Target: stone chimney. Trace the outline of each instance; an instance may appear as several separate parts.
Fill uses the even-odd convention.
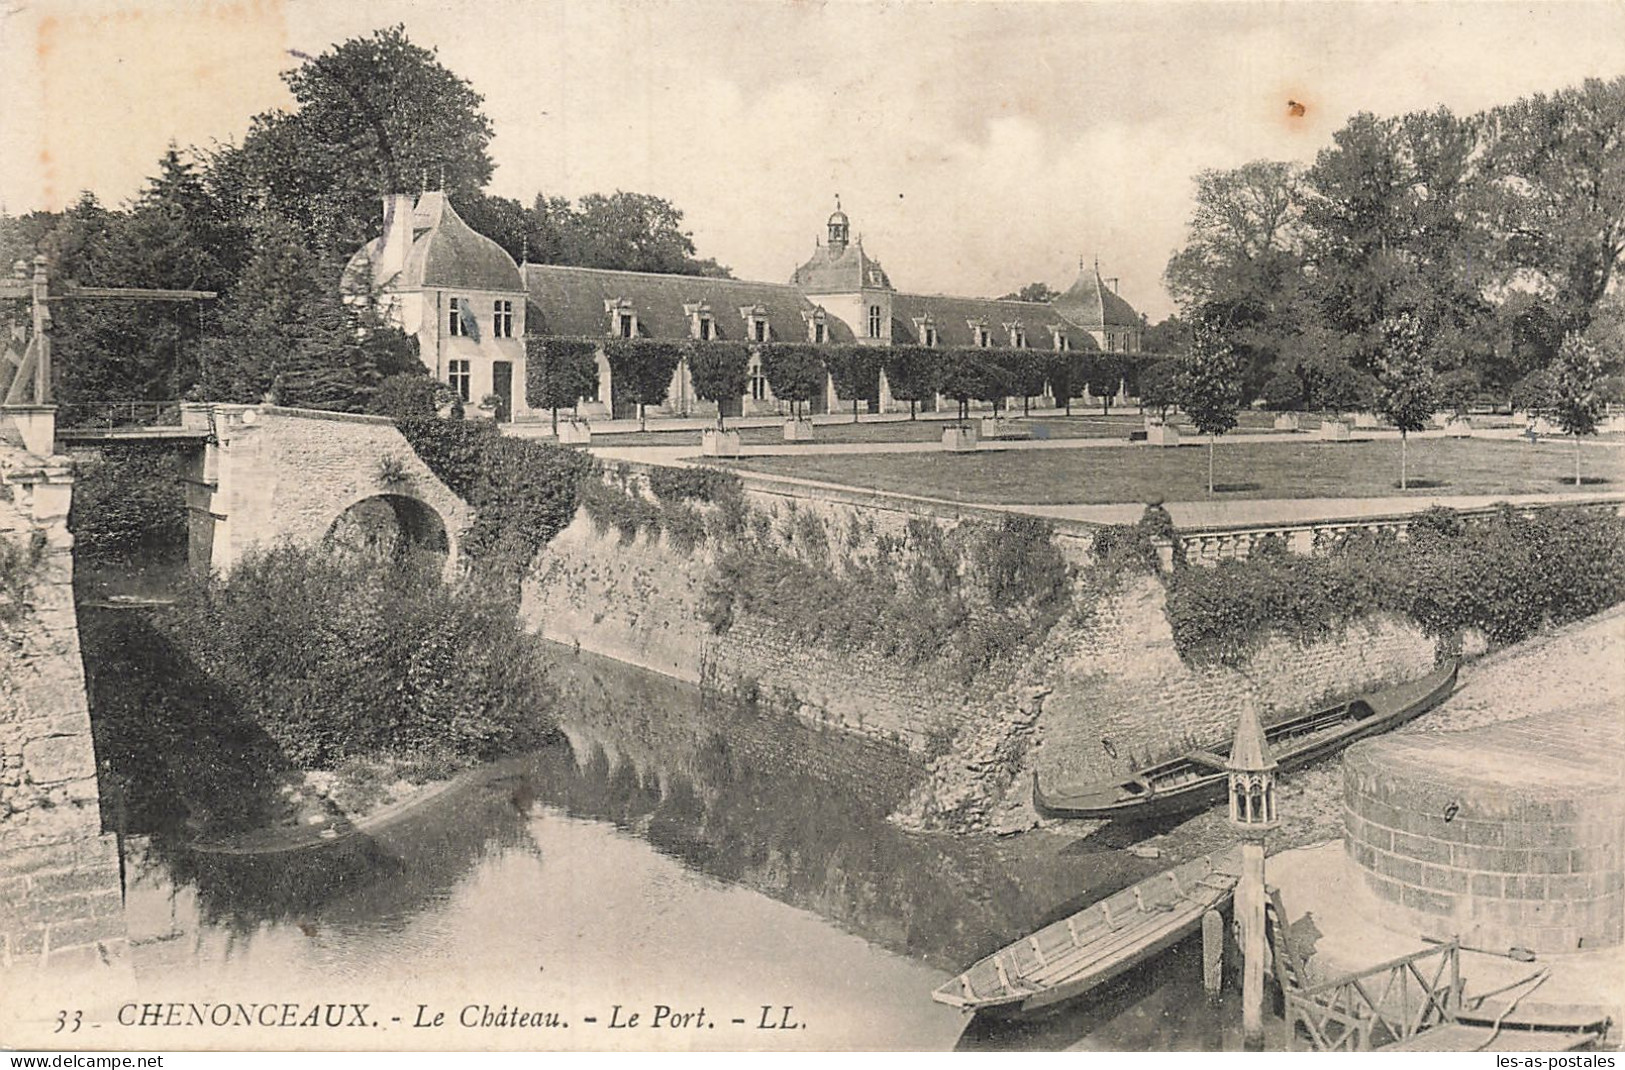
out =
[[[402,271],[412,241],[414,202],[412,195],[403,192],[383,195],[383,233],[376,264],[374,266],[375,279],[379,284],[391,279]]]

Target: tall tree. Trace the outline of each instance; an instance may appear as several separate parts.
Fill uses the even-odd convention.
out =
[[[1046,303],[1053,300],[1061,294],[1046,283],[1040,281],[1028,284],[1017,291],[1003,295],[997,300],[1005,300],[1035,303]]]
[[[1580,334],[1571,332],[1564,340],[1552,369],[1551,415],[1561,428],[1573,437],[1575,448],[1574,486],[1582,486],[1580,437],[1595,433],[1606,408],[1604,391],[1605,371],[1602,360],[1595,347]]]
[[[1376,372],[1379,386],[1377,400],[1379,412],[1399,430],[1401,438],[1401,490],[1407,490],[1407,445],[1409,433],[1424,429],[1437,404],[1434,373],[1424,354],[1421,326],[1414,315],[1403,313],[1382,322],[1383,344]]]
[[[564,263],[621,270],[721,277],[731,277],[729,270],[712,260],[698,260],[691,234],[682,228],[683,213],[668,201],[651,195],[618,191],[612,195],[590,194],[581,198],[573,214],[562,218]]]
[[[1625,75],[1607,81],[1588,79],[1580,86],[1532,96],[1490,112],[1490,141],[1485,163],[1491,179],[1491,210],[1500,239],[1498,251],[1508,272],[1530,274],[1552,295],[1562,330],[1585,330],[1625,258],[1625,134]]]
[[[1198,431],[1209,436],[1208,467],[1208,493],[1214,494],[1214,449],[1217,436],[1235,428],[1242,397],[1241,381],[1242,365],[1218,324],[1210,319],[1203,319],[1194,326],[1192,347],[1177,359],[1179,406]]]
[[[1165,281],[1186,315],[1202,315],[1221,320],[1230,344],[1245,365],[1244,394],[1255,394],[1278,362],[1288,339],[1303,318],[1305,280],[1303,273],[1302,177],[1296,165],[1258,159],[1230,171],[1205,170],[1197,176],[1196,206],[1188,226],[1187,244],[1171,258],[1165,272]]]
[[[347,255],[379,231],[381,195],[424,188],[442,189],[459,203],[478,195],[494,171],[488,148],[494,130],[481,109],[483,99],[468,82],[441,66],[434,51],[413,44],[399,25],[346,41],[316,57],[295,52],[302,64],[282,75],[296,102],[295,110],[263,113],[254,119],[241,149],[224,154],[241,158],[221,161],[247,188],[244,193],[300,224],[307,238],[321,251]]]
[[[1461,346],[1482,347],[1489,310],[1484,294],[1494,281],[1485,268],[1488,244],[1481,210],[1482,186],[1474,163],[1481,143],[1482,123],[1477,117],[1459,118],[1444,108],[1390,119],[1359,113],[1334,135],[1334,146],[1321,151],[1308,174],[1304,218],[1312,233],[1308,248],[1316,300],[1327,324],[1357,339],[1352,361],[1359,367],[1375,367],[1384,343],[1382,322],[1405,311],[1419,320],[1430,363],[1451,368],[1462,360]]]

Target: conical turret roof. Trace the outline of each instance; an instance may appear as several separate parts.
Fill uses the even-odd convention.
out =
[[[1253,704],[1246,702],[1239,716],[1237,730],[1227,765],[1231,771],[1262,771],[1275,768],[1276,764],[1270,753],[1265,735]]]

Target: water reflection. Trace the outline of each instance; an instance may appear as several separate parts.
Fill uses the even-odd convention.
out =
[[[261,740],[132,612],[88,627],[85,646],[106,780],[123,795],[112,822],[128,834],[129,914],[138,972],[233,983],[263,976],[380,981],[446,975],[564,1002],[597,991],[624,1001],[681,991],[751,1006],[775,1000],[812,1008],[826,1023],[809,1046],[1210,1048],[1223,1042],[1219,1011],[1190,1013],[1199,971],[1188,952],[1126,976],[1098,999],[1036,1024],[969,1023],[929,1000],[929,990],[951,970],[1163,866],[1052,834],[973,840],[906,833],[886,820],[921,772],[904,752],[710,697],[665,678],[551,646],[546,654],[566,702],[566,742],[481,768],[435,799],[366,834],[311,849],[256,855],[199,852],[188,847],[199,809],[215,808],[232,784],[257,790],[242,769],[266,758]]]

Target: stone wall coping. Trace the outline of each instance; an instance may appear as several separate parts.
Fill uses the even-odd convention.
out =
[[[1034,515],[1017,510],[877,490],[781,479],[760,473],[719,468],[714,470],[729,471],[738,476],[747,491],[805,500],[829,502],[946,519],[971,519],[996,522],[1005,517]],[[1058,534],[1092,540],[1102,524],[1069,518],[1039,517],[1050,523]],[[643,475],[661,465],[622,459],[612,463]]]
[[[1261,535],[1321,528],[1357,528],[1412,523],[1424,510],[1412,512],[1321,518],[1308,518],[1268,522],[1255,522],[1235,524],[1209,524],[1198,527],[1180,528],[1178,534],[1183,539],[1213,535],[1231,536],[1253,534]],[[1505,506],[1521,511],[1561,508],[1596,508],[1625,505],[1625,494],[1574,499],[1528,502],[1504,502],[1465,508],[1448,507],[1457,515],[1470,518],[1491,516]]]

